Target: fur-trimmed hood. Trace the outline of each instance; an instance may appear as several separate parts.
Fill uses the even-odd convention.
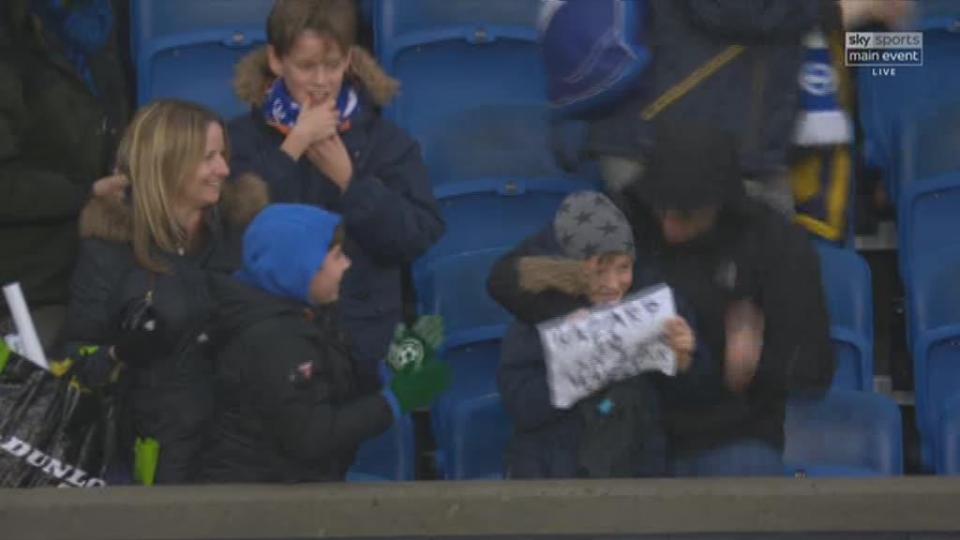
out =
[[[110,197],[93,197],[81,212],[79,226],[80,238],[94,238],[116,243],[131,243],[133,233],[133,212],[128,200]],[[218,206],[226,223],[243,228],[269,203],[268,186],[256,175],[246,174],[233,181],[226,182],[223,188],[220,202]]]
[[[235,93],[241,101],[253,107],[259,107],[263,102],[270,85],[277,79],[270,68],[267,53],[267,47],[261,47],[242,58],[235,68],[235,75],[233,83]],[[399,82],[387,75],[369,53],[362,48],[355,46],[351,48],[351,64],[348,76],[353,80],[359,82],[363,90],[377,106],[386,106],[399,91]]]
[[[520,288],[525,292],[538,293],[548,290],[553,290],[574,297],[586,296],[588,292],[587,276],[582,261],[568,258],[541,256],[531,256],[518,259],[517,270]]]

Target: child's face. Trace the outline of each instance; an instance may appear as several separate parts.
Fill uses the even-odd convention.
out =
[[[310,299],[314,305],[321,305],[328,304],[338,301],[342,276],[350,266],[352,261],[342,252],[342,246],[336,246],[329,251],[323,263],[322,269],[315,274],[310,284]]]
[[[277,57],[273,47],[268,47],[268,56],[271,69],[275,75],[282,78],[293,98],[299,105],[318,105],[338,98],[345,74],[350,64],[349,51],[343,51],[335,40],[308,30],[300,35],[288,53],[282,57]]]
[[[632,258],[625,254],[616,254],[604,256],[594,256],[587,261],[588,272],[590,277],[588,298],[593,305],[601,305],[619,302],[632,286],[634,262]]]

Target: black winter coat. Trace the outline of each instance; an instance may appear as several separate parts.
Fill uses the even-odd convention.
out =
[[[207,286],[207,273],[230,273],[240,265],[240,242],[242,227],[251,216],[235,214],[244,206],[252,210],[264,205],[262,185],[251,179],[237,185],[224,195],[225,203],[207,214],[208,235],[204,246],[183,256],[163,255],[159,257],[170,267],[168,273],[153,273],[137,265],[131,244],[132,214],[128,203],[107,199],[94,199],[86,207],[81,218],[81,253],[72,280],[72,293],[63,335],[68,345],[95,344],[109,347],[118,337],[121,314],[131,303],[141,301],[150,290],[162,337],[156,354],[149,358],[122,359],[128,364],[122,376],[123,401],[121,447],[129,448],[134,436],[156,438],[161,446],[156,483],[182,483],[194,480],[199,467],[199,457],[212,409],[210,373],[211,368],[202,338],[215,307]]]
[[[15,17],[14,13],[27,9],[29,0],[4,0],[0,5],[0,244],[4,252],[0,260],[0,283],[21,282],[27,300],[32,307],[67,304],[70,276],[77,259],[77,221],[94,181],[110,173],[114,151],[121,131],[129,118],[130,107],[123,71],[113,42],[88,60],[98,93],[91,91],[63,53],[35,28],[31,17]],[[0,297],[0,319],[6,310],[5,298]]]
[[[359,390],[355,366],[341,332],[337,328],[334,307],[311,309],[300,303],[275,297],[228,277],[212,279],[219,308],[213,339],[216,344],[215,413],[210,447],[205,453],[203,480],[216,483],[305,482],[343,481],[361,442],[385,431],[393,423],[393,413],[386,399],[380,393],[364,393]]]
[[[543,347],[535,324],[565,315],[589,305],[586,298],[550,289],[543,293],[524,291],[521,284],[537,280],[542,284],[571,281],[558,275],[550,276],[543,269],[536,275],[521,277],[520,267],[498,262],[490,276],[490,289],[494,297],[512,289],[511,307],[522,305],[526,307],[504,337],[498,374],[498,384],[504,407],[513,419],[514,433],[506,458],[508,474],[514,478],[630,477],[666,475],[667,452],[661,415],[661,405],[707,398],[720,388],[719,373],[704,347],[697,350],[690,370],[675,377],[646,374],[617,383],[583,400],[569,410],[556,409],[551,402]],[[529,255],[556,255],[562,252],[551,230],[529,240],[513,253]],[[654,284],[645,262],[639,260],[635,265],[634,291]],[[614,416],[610,417],[596,413],[596,405],[608,396],[616,403]],[[678,311],[698,334],[697,324],[681,298],[676,298]],[[619,454],[632,456],[627,460],[614,459]]]

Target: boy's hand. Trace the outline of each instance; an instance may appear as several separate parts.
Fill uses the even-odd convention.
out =
[[[575,322],[586,318],[590,316],[590,311],[586,309],[581,308],[569,314],[564,319],[569,322]]]
[[[319,104],[309,102],[304,105],[298,117],[297,122],[282,144],[281,149],[297,161],[312,145],[328,139],[336,135],[339,122],[340,114],[333,100],[328,100]]]
[[[349,185],[353,175],[353,165],[348,152],[339,135],[335,134],[333,136],[312,144],[307,151],[308,158],[320,171],[338,186],[341,192],[345,192]]]
[[[415,370],[409,370],[397,373],[391,382],[389,390],[395,396],[400,407],[400,411],[405,414],[423,408],[428,407],[444,392],[448,389],[452,382],[452,370],[448,364],[431,359]]]
[[[675,317],[665,322],[664,327],[664,333],[668,344],[675,354],[677,359],[677,367],[680,372],[685,372],[691,367],[694,352],[696,348],[696,339],[692,330],[687,322],[681,317]]]
[[[725,380],[728,388],[736,392],[741,392],[747,388],[755,375],[762,353],[764,326],[764,317],[762,312],[752,301],[742,300],[732,304],[728,309],[725,320],[726,332],[726,355],[724,369]]]

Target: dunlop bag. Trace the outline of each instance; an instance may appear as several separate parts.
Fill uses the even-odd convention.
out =
[[[114,398],[103,391],[83,388],[73,375],[71,362],[51,363],[52,373],[44,371],[20,356],[9,352],[0,344],[0,488],[37,487],[99,487],[107,484],[103,479],[107,466],[115,451]]]

